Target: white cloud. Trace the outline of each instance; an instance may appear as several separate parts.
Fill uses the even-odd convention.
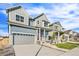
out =
[[[0,29],[0,35],[3,36],[8,36],[9,35],[8,32],[4,31]]]
[[[69,11],[74,10],[75,11],[79,9],[77,6],[77,4],[62,4],[65,5],[61,8],[60,6],[55,6],[55,4],[53,9],[53,5],[49,5],[52,6],[51,9],[47,7],[46,9],[44,6],[37,7],[33,7],[30,9],[26,9],[26,12],[27,10],[29,14],[30,12],[30,16],[32,13],[33,15],[36,14],[45,13],[46,14],[48,18],[56,17],[65,18],[73,18],[73,15],[71,15],[70,16]],[[77,13],[78,13],[78,12],[77,11]],[[75,14],[74,13],[74,15],[75,15]]]
[[[73,4],[74,3],[70,4],[65,4],[59,5],[61,4],[57,5],[52,5],[54,4],[50,5],[52,7],[50,8],[47,7],[46,9],[45,7],[40,5],[40,7],[33,7],[29,9],[26,9],[27,12],[31,14],[29,15],[35,15],[35,16],[40,14],[41,13],[45,13],[47,16],[48,20],[50,20],[50,22],[60,21],[63,27],[67,29],[70,29],[79,28],[79,23],[78,19],[79,21],[79,17],[75,17],[75,15],[79,14],[79,8],[77,3]],[[74,11],[76,13],[72,14],[69,14],[70,11]],[[55,18],[59,17],[57,18],[63,18],[63,20],[59,19],[53,19]],[[49,5],[48,4],[48,6],[49,6]],[[62,6],[62,7],[61,8],[61,6]]]
[[[6,15],[7,15],[6,12],[6,10],[0,10],[0,12],[1,12]]]
[[[6,11],[4,10],[0,11],[6,15]]]
[[[72,15],[69,14],[69,11],[75,10],[74,11],[78,9],[79,9],[77,6],[77,4],[64,4],[66,5],[61,8],[57,8],[57,7],[54,9],[51,8],[50,13],[50,15],[55,16],[61,17],[64,18],[72,18]]]
[[[77,20],[63,20],[65,21],[61,22],[62,26],[66,29],[68,30],[71,29],[79,28],[79,21]]]
[[[31,15],[38,15],[42,13],[44,13],[45,9],[44,7],[39,7],[37,8],[36,6],[35,8],[27,9],[25,10]]]

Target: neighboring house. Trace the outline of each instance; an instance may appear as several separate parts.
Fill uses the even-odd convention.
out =
[[[74,41],[75,40],[77,36],[77,32],[75,32],[71,30],[68,30],[64,31],[64,33],[65,35],[63,36],[67,35],[68,39],[66,40],[70,41]]]
[[[74,41],[79,42],[79,33],[77,33],[74,38]]]
[[[49,25],[49,27],[52,28],[52,31],[49,32],[49,35],[52,36],[54,32],[59,32],[57,33],[59,34],[55,35],[55,40],[58,44],[59,43],[61,42],[60,33],[61,32],[63,32],[63,28],[60,23],[61,22],[56,22]]]
[[[57,22],[53,23],[49,25],[52,29],[54,31],[62,31],[63,29],[63,28],[60,23],[61,22]]]
[[[48,19],[47,19],[45,14],[43,13],[38,16],[34,18],[31,18],[27,12],[26,13],[25,9],[20,6],[15,6],[17,7],[13,7],[6,10],[6,11],[8,15],[9,30],[9,37],[12,41],[10,42],[14,45],[15,44],[32,44],[37,43],[37,41],[43,42],[41,41],[46,42],[44,41],[48,40],[48,32],[51,30],[48,25],[49,25],[49,23]]]

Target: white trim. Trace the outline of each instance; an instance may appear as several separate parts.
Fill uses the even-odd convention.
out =
[[[32,33],[27,33],[19,32],[11,32],[14,33],[25,34],[29,34],[36,35]]]
[[[37,42],[37,35],[31,33],[27,33],[17,32],[11,32],[14,33],[25,34],[35,35],[34,36],[34,42],[32,43],[36,44]]]

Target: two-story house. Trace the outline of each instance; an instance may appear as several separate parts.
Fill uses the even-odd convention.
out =
[[[38,42],[36,41],[40,41],[40,42],[48,40],[48,32],[51,30],[48,25],[49,23],[49,22],[45,14],[43,13],[38,16],[34,18],[31,18],[27,12],[26,13],[25,9],[20,6],[15,6],[17,7],[14,7],[6,9],[6,11],[8,15],[8,23],[9,37],[11,41],[11,44],[14,44],[12,45],[17,44],[33,44]]]
[[[50,37],[51,36],[54,35],[55,32],[57,32],[57,36],[56,34],[54,40],[56,43],[60,43],[61,42],[60,33],[61,32],[63,32],[63,28],[60,23],[61,22],[55,22],[49,25],[49,27],[53,30],[49,32]]]

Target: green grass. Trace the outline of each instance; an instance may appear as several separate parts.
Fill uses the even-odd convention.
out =
[[[79,46],[79,44],[74,43],[70,43],[66,42],[67,43],[60,43],[55,45],[60,48],[69,49],[69,50]]]

